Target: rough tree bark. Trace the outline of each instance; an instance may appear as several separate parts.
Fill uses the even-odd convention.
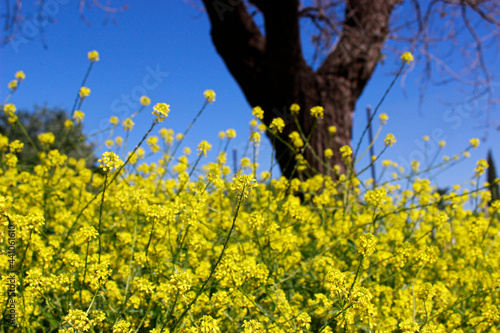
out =
[[[225,0],[203,0],[207,12],[211,23],[211,36],[217,51],[240,86],[247,100],[252,107],[259,106],[264,110],[264,123],[269,126],[273,118],[282,117],[285,121],[286,125],[281,136],[285,141],[289,141],[288,135],[297,129],[288,110],[291,104],[296,103],[301,107],[299,122],[307,137],[315,120],[308,111],[314,106],[324,106],[324,119],[320,120],[312,134],[310,143],[317,155],[323,158],[323,151],[327,148],[334,150],[334,156],[329,162],[331,167],[338,164],[342,173],[346,170],[339,153],[339,148],[351,143],[354,110],[356,102],[374,71],[389,30],[389,18],[397,0],[353,0],[347,1],[341,36],[334,50],[315,72],[307,63],[303,56],[300,37],[299,16],[299,0],[255,0],[251,1],[262,13],[265,24],[265,36],[258,28],[243,1]],[[277,139],[275,143],[277,160],[284,176],[290,178],[295,162],[293,152]],[[323,164],[316,159],[308,148],[303,154],[308,163],[316,170],[324,174],[328,173]],[[336,126],[337,132],[330,147],[328,126]]]

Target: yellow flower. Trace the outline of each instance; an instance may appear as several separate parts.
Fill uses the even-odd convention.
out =
[[[191,153],[191,149],[189,147],[185,147],[183,150],[183,153],[186,155],[190,155]]]
[[[439,146],[440,148],[444,148],[446,145],[446,141],[443,140],[439,142]]]
[[[330,159],[334,154],[332,149],[329,148],[325,150],[324,153],[324,157],[328,159]]]
[[[128,321],[122,320],[121,320],[114,325],[112,329],[112,333],[130,333],[133,331],[131,326],[133,326]]]
[[[390,133],[389,133],[384,140],[385,145],[388,146],[392,146],[396,141],[396,139],[394,135]]]
[[[257,106],[252,109],[252,114],[257,118],[262,120],[264,116],[264,112],[262,108],[259,106]]]
[[[75,309],[70,309],[68,315],[64,316],[62,325],[69,324],[71,328],[71,332],[75,331],[78,332],[82,331],[83,332],[89,331],[91,328],[91,323],[89,318],[87,312],[81,310]],[[70,332],[70,330],[67,331]]]
[[[236,137],[236,131],[233,129],[229,129],[226,131],[226,135],[228,139],[231,139]]]
[[[168,115],[170,111],[170,105],[169,105],[165,103],[157,103],[153,108],[153,112],[152,112],[156,117],[155,121],[158,122],[163,122],[164,120]]]
[[[9,89],[13,91],[17,89],[18,85],[18,81],[17,80],[13,80],[9,82],[8,87]]]
[[[319,118],[323,119],[324,113],[324,108],[321,106],[316,106],[312,108],[311,109],[311,115],[315,118]]]
[[[249,123],[252,128],[256,127],[258,124],[258,123],[256,119],[252,119]]]
[[[91,92],[91,90],[89,88],[85,87],[81,87],[79,91],[79,95],[81,99],[83,99],[89,96]]]
[[[65,119],[64,126],[67,130],[71,129],[74,125],[73,121],[72,121],[68,119],[66,121]]]
[[[119,121],[118,117],[114,116],[112,116],[109,121],[111,124],[116,126],[119,122]]]
[[[133,128],[135,124],[132,120],[131,118],[126,118],[123,122],[123,126],[125,131],[131,131]]]
[[[472,138],[469,142],[470,144],[474,149],[478,147],[480,143],[480,140],[477,138]]]
[[[151,102],[151,99],[149,97],[145,96],[141,96],[140,100],[140,104],[144,106],[149,106]]]
[[[215,101],[216,97],[216,95],[214,91],[210,89],[204,91],[204,96],[208,103],[213,103]]]
[[[330,136],[334,136],[337,130],[336,126],[329,126],[328,129]]]
[[[246,198],[252,188],[257,186],[256,181],[252,176],[248,175],[241,174],[233,178],[233,182],[231,185],[231,190],[237,193],[239,197],[242,193],[244,198]]]
[[[26,77],[24,72],[23,71],[19,71],[15,73],[15,75],[16,79],[20,82],[22,82],[25,78]]]
[[[9,146],[10,148],[11,153],[17,153],[21,152],[25,144],[18,140],[15,140],[11,142]]]
[[[282,133],[283,127],[284,129],[285,124],[282,118],[278,117],[273,119],[269,127],[269,128],[272,133],[276,133],[277,130],[280,133]]]
[[[389,118],[387,114],[385,113],[383,113],[379,115],[380,123],[381,125],[386,124]]]
[[[98,232],[95,228],[91,226],[86,226],[88,227],[81,227],[78,234],[77,239],[82,240],[84,240],[84,242],[90,242],[90,241],[98,236]]]
[[[197,148],[200,152],[198,155],[200,155],[202,152],[206,158],[207,154],[206,154],[211,148],[212,147],[207,141],[203,140],[204,141],[201,141]]]
[[[379,208],[386,202],[387,198],[387,193],[385,188],[379,188],[379,189],[367,191],[364,197],[366,202],[376,207],[377,208]]]
[[[95,50],[88,52],[88,57],[89,61],[94,62],[101,60],[99,58],[99,53]]]
[[[297,116],[299,114],[300,110],[300,106],[298,104],[294,103],[290,106],[290,108],[291,114],[295,116]]]
[[[306,312],[302,312],[301,314],[297,316],[296,320],[297,324],[300,328],[305,328],[303,329],[309,330],[310,326],[311,318]]]
[[[411,167],[414,172],[418,172],[420,166],[420,162],[416,160],[412,160],[414,161],[411,161]]]
[[[79,110],[76,110],[73,115],[73,119],[75,119],[77,123],[81,123],[83,120],[85,116],[85,113]]]
[[[344,159],[352,155],[353,152],[350,146],[346,145],[342,147],[339,150],[343,159]]]
[[[5,164],[11,168],[15,168],[17,166],[18,160],[17,156],[11,153],[9,153],[5,155]]]
[[[12,116],[17,110],[16,106],[13,104],[5,104],[3,108],[4,108],[4,111],[7,116]]]
[[[486,160],[482,159],[478,161],[477,162],[477,166],[474,171],[475,171],[475,173],[476,177],[480,177],[485,171],[489,166],[488,162]]]
[[[50,145],[54,143],[55,139],[55,137],[53,133],[49,132],[45,133],[43,133],[39,135],[38,136],[39,141],[44,145],[50,146]]]
[[[111,149],[114,144],[114,141],[110,139],[108,140],[107,141],[106,139],[105,144],[108,149]]]
[[[364,256],[368,256],[372,255],[375,250],[375,246],[377,243],[377,238],[370,233],[367,233],[362,236],[358,239],[357,244],[359,254],[363,255]]]
[[[414,321],[410,319],[409,319],[399,323],[399,327],[403,333],[414,333],[419,331],[419,324]]]
[[[226,133],[224,131],[220,131],[218,136],[220,140],[221,139],[222,140],[226,138]]]
[[[404,52],[401,56],[401,60],[405,62],[408,66],[414,59],[413,55],[409,52]]]
[[[304,143],[300,135],[297,131],[295,131],[289,134],[289,138],[290,138],[295,148],[300,148],[304,146]]]
[[[204,315],[200,320],[198,327],[197,327],[193,330],[190,332],[197,333],[220,333],[221,331],[218,325],[218,320],[213,318],[212,317],[208,315]]]
[[[430,139],[431,138],[427,135],[426,135],[424,136],[423,137],[423,141],[429,141]]]
[[[100,162],[100,166],[99,166],[103,171],[108,172],[113,170],[121,165],[121,162],[119,158],[115,153],[111,152],[106,152],[101,155],[101,159],[97,161]]]
[[[121,136],[117,136],[115,139],[115,144],[117,147],[121,146],[123,142],[123,138]]]
[[[241,326],[244,328],[244,332],[242,333],[262,333],[266,331],[266,330],[263,324],[258,321],[254,319],[252,319],[248,321],[246,320],[244,320],[244,324]]]
[[[261,141],[261,134],[258,132],[252,132],[251,137],[250,135],[250,140],[256,144],[260,143]]]

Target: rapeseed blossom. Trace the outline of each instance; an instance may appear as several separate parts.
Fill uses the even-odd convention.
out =
[[[203,154],[206,158],[207,157],[207,153],[211,148],[212,147],[207,141],[203,140],[202,140],[198,146],[197,149],[201,152],[197,155]]]
[[[264,116],[264,112],[262,108],[259,106],[257,106],[252,109],[252,114],[257,118],[262,120]]]
[[[204,96],[207,102],[211,104],[215,101],[216,97],[216,95],[214,91],[210,89],[204,91]]]
[[[164,120],[168,115],[170,111],[170,105],[169,105],[165,103],[157,103],[153,108],[153,112],[152,112],[156,117],[155,121],[159,122],[163,122]]]
[[[26,77],[25,73],[22,71],[17,71],[15,74],[15,78],[20,82],[22,82]]]
[[[125,131],[131,131],[133,128],[135,124],[132,120],[131,118],[126,118],[123,122],[123,127]]]
[[[92,62],[95,62],[101,60],[99,59],[99,55],[98,51],[94,50],[93,50],[89,52],[88,53],[88,60]]]
[[[112,116],[109,121],[110,123],[111,124],[116,126],[119,122],[119,121],[118,117],[114,116]]]
[[[409,52],[405,52],[401,55],[401,59],[404,63],[405,61],[408,66],[414,59],[413,55]]]
[[[8,87],[9,89],[13,91],[17,89],[18,85],[18,80],[13,80],[9,82]]]
[[[346,145],[344,146],[342,146],[339,151],[340,151],[342,158],[345,159],[349,157],[353,154],[353,152],[350,146]]]
[[[231,186],[231,190],[235,192],[239,195],[243,194],[243,198],[246,198],[252,188],[257,186],[258,185],[254,182],[256,181],[252,176],[241,174],[243,175],[238,175],[237,177],[233,178],[233,183]]]
[[[293,144],[295,148],[302,148],[304,145],[304,143],[300,135],[297,131],[294,131],[288,135]]]
[[[101,159],[98,160],[101,169],[106,172],[110,172],[121,165],[121,162],[119,158],[115,153],[111,152],[106,152],[101,155]]]
[[[63,318],[62,325],[69,325],[70,329],[68,332],[73,332],[74,329],[76,332],[80,331],[85,332],[89,331],[91,327],[91,323],[86,312],[78,309],[70,309],[68,314]]]
[[[44,145],[49,146],[53,144],[55,140],[55,137],[53,133],[49,132],[45,133],[42,133],[38,135],[38,140]]]
[[[473,149],[474,147],[474,149],[477,148],[479,146],[480,142],[478,138],[472,138],[469,142]]]
[[[336,126],[330,126],[328,127],[328,131],[330,135],[330,136],[334,136],[336,134],[337,130]]]
[[[315,118],[319,118],[323,119],[324,113],[324,108],[321,106],[316,106],[312,108],[311,107],[310,113],[311,111],[311,115]]]
[[[72,121],[68,119],[64,121],[64,126],[67,130],[71,129],[74,125],[73,121]]]
[[[273,119],[269,127],[269,130],[274,133],[278,132],[281,133],[282,133],[284,126],[285,128],[285,123],[282,118],[278,117]]]
[[[143,106],[149,106],[151,103],[151,99],[149,97],[145,96],[141,96],[140,99],[140,104]]]
[[[236,137],[236,131],[233,129],[228,129],[225,134],[226,134],[226,135],[228,139],[232,139]]]
[[[75,119],[77,123],[81,123],[83,120],[85,116],[85,113],[79,110],[76,110],[73,115],[73,119]]]
[[[260,143],[261,139],[261,134],[258,132],[252,132],[250,137],[250,141],[254,142],[256,144]]]
[[[384,140],[385,145],[388,146],[392,146],[396,141],[396,139],[394,135],[390,133],[389,133]]]
[[[480,177],[486,170],[487,168],[488,170],[489,165],[487,161],[483,159],[477,161],[477,166],[474,171],[475,171],[475,173],[476,177]]]
[[[299,114],[300,110],[300,106],[298,104],[294,103],[290,106],[290,108],[291,114],[295,116],[297,116]]]
[[[91,90],[87,87],[81,87],[79,91],[79,95],[81,99],[83,99],[89,96],[91,92]]]
[[[382,125],[387,124],[387,122],[389,118],[387,114],[385,113],[381,113],[379,116],[381,126]]]

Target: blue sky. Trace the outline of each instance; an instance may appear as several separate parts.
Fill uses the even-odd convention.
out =
[[[88,134],[107,126],[109,118],[114,115],[123,119],[138,109],[127,101],[128,96],[146,94],[152,99],[152,104],[163,102],[171,105],[171,114],[162,125],[182,133],[203,104],[203,90],[212,89],[217,93],[217,101],[207,108],[184,142],[194,150],[201,140],[205,139],[217,148],[219,131],[234,127],[238,136],[229,148],[237,147],[240,158],[249,136],[248,122],[252,119],[250,106],[211,43],[209,22],[205,13],[191,7],[180,0],[158,1],[129,1],[130,9],[115,16],[119,24],[102,25],[106,15],[94,8],[86,11],[88,20],[94,25],[90,28],[79,19],[76,1],[51,0],[53,16],[57,23],[45,25],[46,51],[41,41],[41,35],[26,22],[23,27],[30,38],[20,37],[0,50],[0,101],[4,100],[8,94],[7,84],[18,70],[23,70],[27,77],[11,100],[20,109],[32,109],[34,104],[62,107],[70,111],[88,65],[87,52],[96,49],[100,54],[100,61],[96,63],[86,85],[92,92],[81,108],[85,112],[84,131]],[[421,63],[408,68],[404,81],[399,79],[379,111],[387,113],[390,118],[375,146],[376,153],[383,148],[383,139],[387,133],[394,133],[398,142],[386,152],[382,159],[390,159],[407,166],[411,159],[422,159],[427,148],[432,158],[439,140],[447,140],[447,146],[438,154],[451,156],[464,150],[472,137],[483,137],[485,113],[477,114],[473,103],[457,107],[445,106],[440,101],[452,101],[465,96],[456,84],[438,88],[430,87],[419,112],[418,91]],[[397,56],[386,50],[388,59],[385,65],[379,67],[356,106],[353,145],[355,146],[366,124],[365,106],[377,104],[392,79],[391,72],[395,70]],[[500,163],[500,131],[491,128],[487,141],[472,153],[472,158],[437,176],[439,186],[447,186],[465,181],[471,177],[477,160],[486,157],[488,147],[492,149],[496,160]],[[151,123],[152,117],[148,110],[134,118],[136,125],[128,141],[135,146]],[[271,151],[267,138],[261,148],[260,171],[268,170]],[[424,134],[431,137],[427,147],[422,143]],[[498,74],[498,64],[492,63],[492,74]],[[498,78],[493,86],[498,97]],[[24,10],[34,12],[29,3]],[[489,59],[496,59],[497,54],[488,54]],[[113,1],[118,7],[125,1]],[[382,170],[377,164],[377,174]],[[215,153],[207,158],[213,160]]]

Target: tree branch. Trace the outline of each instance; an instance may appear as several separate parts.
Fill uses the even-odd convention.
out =
[[[389,31],[389,21],[393,7],[396,1],[392,0],[372,1],[368,0],[350,0],[347,4],[341,37],[339,42],[331,54],[326,58],[324,62],[317,71],[317,74],[328,77],[333,75],[343,78],[350,88],[353,93],[352,97],[356,100],[373,73]]]
[[[234,1],[224,0],[202,0],[208,14],[211,24],[211,33],[212,39],[217,51],[224,61],[229,70],[240,86],[245,91],[256,91],[258,88],[254,82],[259,81],[264,64],[264,57],[266,46],[266,39],[262,34],[252,18],[243,2],[237,2],[240,4],[233,5]]]

